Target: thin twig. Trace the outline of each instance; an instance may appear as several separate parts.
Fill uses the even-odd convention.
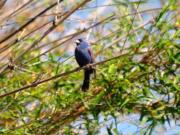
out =
[[[122,47],[120,51],[121,54],[123,50],[125,45],[130,33],[131,29],[132,29],[135,18],[135,15],[134,15],[130,26],[128,30],[128,33],[125,40],[124,41]],[[141,0],[139,0],[136,10],[138,9],[141,2]],[[138,14],[140,13],[138,12],[137,12]]]

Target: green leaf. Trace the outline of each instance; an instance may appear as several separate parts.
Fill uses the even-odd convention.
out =
[[[108,73],[112,74],[115,73],[117,68],[115,68],[117,67],[113,64],[109,66]]]

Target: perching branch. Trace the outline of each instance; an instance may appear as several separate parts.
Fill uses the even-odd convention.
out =
[[[89,64],[83,67],[78,67],[70,71],[65,72],[54,76],[40,81],[30,84],[18,89],[12,91],[4,94],[0,95],[0,98],[2,98],[16,93],[24,90],[29,88],[36,87],[41,84],[47,82],[61,77],[66,76],[68,75],[76,72],[89,67],[90,66],[94,66],[102,64],[112,60],[117,59],[124,56],[128,56],[130,54],[128,53],[124,53],[126,54],[121,54],[115,57],[110,58],[103,61],[97,62],[98,63]]]

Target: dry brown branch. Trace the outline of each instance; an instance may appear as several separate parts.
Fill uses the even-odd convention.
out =
[[[8,19],[12,16],[14,15],[28,5],[34,1],[32,0],[30,0],[24,4],[23,5],[19,7],[15,10],[4,16],[3,17],[0,21],[0,23],[8,18]],[[5,0],[5,1],[6,1],[7,0]]]
[[[38,30],[44,26],[41,27],[40,25],[40,27],[35,30],[34,30],[25,36],[23,37],[19,40],[15,40],[1,48],[0,49],[0,53],[1,53],[9,48],[19,42],[26,38],[27,36]],[[162,8],[157,8],[155,9],[150,9],[142,11],[140,11],[137,13],[129,14],[122,16],[120,16],[120,18],[129,16],[130,15],[134,15],[140,13],[149,12],[159,10]],[[44,44],[39,47],[36,48],[39,49],[49,44],[54,43],[58,41],[63,39],[64,38],[71,36],[72,36],[77,33],[73,33],[73,34],[68,35],[64,37],[62,37],[54,41]],[[63,15],[62,12],[61,15]]]
[[[0,3],[0,9],[4,6],[7,0],[1,0]]]
[[[25,54],[29,51],[36,45],[41,41],[51,32],[59,25],[73,13],[78,9],[84,5],[91,0],[84,0],[84,1],[80,3],[75,6],[68,12],[66,12],[68,13],[64,15],[57,23],[57,24],[52,25],[43,35],[30,46],[16,58],[15,61],[17,61]]]
[[[42,29],[42,28],[51,23],[53,22],[51,21],[49,22],[48,22],[44,24],[43,24],[37,28],[33,30],[21,38],[20,39],[16,39],[12,41],[10,41],[12,42],[8,44],[3,46],[4,47],[0,48],[0,53],[2,53],[14,45],[18,43],[30,35],[38,30]]]
[[[22,31],[22,30],[33,22],[40,16],[49,10],[57,5],[57,3],[54,3],[39,13],[34,17],[27,22],[18,29],[17,30],[13,32],[9,35],[0,41],[0,45],[1,44],[6,41],[10,38],[17,34],[18,32]]]

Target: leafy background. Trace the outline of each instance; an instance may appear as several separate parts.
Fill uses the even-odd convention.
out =
[[[179,15],[179,7],[180,3],[176,0],[129,0],[66,0],[54,1],[46,0],[42,1],[34,0],[2,0],[0,3],[0,72],[0,134],[93,134],[179,134],[180,96],[179,70],[180,59],[179,44],[180,28]],[[96,78],[92,77],[91,86],[89,90],[85,93],[80,90],[83,77],[83,69],[78,67],[73,56],[75,47],[74,40],[81,37],[85,38],[91,45],[96,57],[96,61],[95,65],[97,72]]]

